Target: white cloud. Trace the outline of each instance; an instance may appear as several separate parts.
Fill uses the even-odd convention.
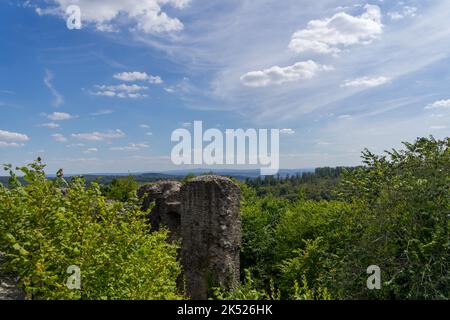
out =
[[[113,110],[105,109],[104,110],[100,110],[96,112],[89,114],[92,116],[99,116],[112,114],[114,112]]]
[[[360,16],[353,16],[344,12],[336,13],[333,17],[320,20],[313,20],[308,23],[306,28],[295,32],[292,37],[289,48],[298,53],[306,52],[310,51],[314,52],[327,54],[332,53],[340,53],[341,47],[345,47],[358,44],[366,44],[370,43],[382,34],[381,12],[379,7],[374,5],[365,5],[366,11]]]
[[[391,19],[392,20],[400,20],[406,18],[412,18],[416,16],[417,14],[418,9],[415,7],[408,6],[404,6],[401,11],[393,11],[388,13],[388,15]]]
[[[280,129],[280,134],[285,135],[291,135],[295,134],[295,131],[294,130],[289,128],[284,128],[286,129]]]
[[[145,135],[147,136],[151,136],[154,134],[151,132],[146,132]]]
[[[53,104],[56,108],[60,106],[64,103],[64,99],[62,95],[57,91],[52,82],[52,81],[54,77],[51,71],[47,70],[45,70],[44,83],[53,95]]]
[[[185,122],[181,124],[183,126],[181,127],[188,128],[192,126],[192,123],[190,122]]]
[[[146,129],[150,128],[150,126],[146,124],[142,124],[138,126],[141,128]]]
[[[51,129],[55,129],[60,127],[60,125],[56,123],[52,122],[48,123],[46,123],[39,125],[42,127],[48,128]]]
[[[140,81],[145,81],[149,80],[149,77],[147,73],[143,72],[139,72],[135,71],[137,72],[124,72],[116,74],[113,77],[116,79],[129,82]]]
[[[450,108],[450,99],[446,100],[440,100],[426,106],[425,109],[437,109]]]
[[[87,154],[94,153],[98,152],[98,149],[96,148],[90,148],[86,149],[83,153]]]
[[[84,133],[72,134],[72,137],[79,140],[94,141],[101,141],[117,139],[125,137],[125,133],[122,130],[119,129],[115,130],[110,130],[106,132],[100,132]]]
[[[121,84],[117,85],[108,85],[110,86],[102,85],[97,85],[96,87],[101,90],[106,90],[116,92],[122,91],[125,92],[136,92],[148,89],[148,87],[136,85],[136,84],[129,85],[125,84]]]
[[[48,119],[55,121],[61,121],[73,119],[77,118],[77,116],[70,115],[69,113],[59,112],[54,112],[54,113],[47,115],[46,115]]]
[[[52,135],[53,139],[57,142],[67,142],[68,140],[64,135],[57,133],[59,134],[54,134]]]
[[[114,31],[123,24],[124,19],[128,17],[128,22],[132,22],[132,29],[136,29],[143,32],[153,34],[179,31],[183,29],[183,24],[179,19],[168,16],[166,12],[162,11],[162,7],[167,5],[179,9],[185,8],[190,2],[190,0],[91,0],[79,0],[75,2],[72,0],[51,0],[50,2],[55,5],[45,8],[37,8],[36,11],[39,15],[48,14],[58,15],[66,18],[65,10],[70,5],[75,4],[80,7],[82,15],[82,23],[95,25],[97,30],[107,32]]]
[[[19,133],[2,130],[0,130],[0,140],[3,141],[7,141],[20,142],[29,141],[29,139],[27,135]]]
[[[112,77],[119,80],[128,82],[141,81],[148,81],[149,83],[156,84],[162,84],[163,82],[160,76],[155,76],[149,75],[145,72],[140,72],[134,71],[136,72],[124,72],[116,74]]]
[[[149,145],[148,145],[144,143],[137,143],[139,144],[134,143],[130,143],[128,146],[120,147],[113,147],[109,149],[112,151],[138,151],[142,149],[149,148]]]
[[[136,85],[136,84],[129,85],[125,84],[120,84],[118,85],[97,85],[94,87],[98,90],[93,94],[95,95],[111,97],[128,98],[135,98],[146,97],[148,96],[139,92],[149,89],[148,87]]]
[[[149,82],[153,84],[162,84],[163,82],[163,81],[160,76],[150,76]]]
[[[23,144],[19,144],[14,142],[8,142],[0,141],[0,148],[4,148],[11,147],[15,148],[24,146]]]
[[[343,85],[340,86],[344,87],[375,87],[380,86],[390,81],[392,79],[389,77],[379,76],[381,77],[363,77],[351,80],[346,80]]]
[[[134,99],[147,97],[147,95],[138,93],[130,93],[126,95],[122,94],[120,94],[116,95],[120,98],[124,98],[126,97]]]
[[[298,62],[293,65],[285,67],[274,66],[270,68],[259,71],[252,71],[245,74],[240,78],[243,84],[250,87],[262,87],[276,84],[279,85],[288,82],[311,79],[316,76],[319,71],[329,71],[333,70],[333,67],[319,64],[311,60],[307,61]]]

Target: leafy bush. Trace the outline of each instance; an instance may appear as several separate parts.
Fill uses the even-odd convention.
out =
[[[450,299],[450,289],[450,164],[449,139],[438,140],[432,137],[419,139],[413,143],[405,143],[405,150],[388,152],[385,156],[377,156],[366,150],[363,154],[365,166],[352,169],[345,174],[339,186],[339,201],[323,201],[306,200],[300,196],[294,203],[270,196],[258,197],[253,189],[244,188],[241,208],[243,227],[243,248],[241,254],[243,266],[252,271],[254,288],[268,292],[271,281],[280,292],[282,298],[293,299],[396,299]],[[368,277],[367,268],[371,265],[378,265],[381,270],[382,290],[367,290],[366,283]]]
[[[166,242],[167,232],[161,231],[150,233],[143,213],[138,210],[138,202],[134,200],[128,203],[105,201],[96,182],[87,188],[81,178],[73,178],[69,184],[60,177],[54,180],[45,179],[44,167],[39,160],[26,167],[18,168],[24,175],[27,185],[21,185],[10,166],[5,167],[10,173],[9,189],[0,184],[0,251],[5,253],[5,260],[2,268],[17,274],[28,299],[177,299],[182,297],[177,293],[176,280],[180,273],[180,266],[176,259],[177,246]],[[68,277],[67,268],[73,264],[81,268],[81,290],[70,290],[66,285]]]
[[[213,298],[219,300],[265,300],[270,299],[270,295],[265,292],[264,290],[256,289],[254,281],[249,270],[244,270],[245,274],[245,280],[237,288],[230,290],[224,290],[223,288],[217,287],[212,288],[213,290]]]
[[[242,191],[241,200],[242,230],[243,235],[242,239],[241,260],[241,270],[248,269],[255,278],[256,285],[262,287],[267,287],[277,267],[276,254],[276,241],[275,232],[281,218],[288,209],[289,204],[288,200],[276,198],[269,196],[263,198],[257,197],[255,191],[244,185],[240,187]]]
[[[377,298],[414,299],[449,299],[450,289],[450,218],[450,139],[438,140],[431,138],[418,138],[414,143],[404,143],[406,150],[388,152],[383,156],[377,156],[367,150],[362,154],[366,166],[354,171],[346,177],[341,187],[343,199],[349,201],[356,198],[364,203],[366,213],[362,222],[364,229],[361,239],[353,249],[354,261],[359,257],[360,261],[379,265],[382,271],[383,288],[377,294]],[[352,294],[359,297],[364,293],[355,289]]]
[[[120,178],[114,178],[108,186],[104,188],[103,192],[106,196],[109,199],[126,202],[132,199],[139,186],[134,177],[130,175],[126,177]]]

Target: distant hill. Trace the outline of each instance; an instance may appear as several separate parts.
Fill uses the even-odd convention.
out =
[[[170,175],[181,176],[185,176],[189,174],[200,175],[204,174],[211,173],[222,176],[240,177],[249,178],[256,178],[260,176],[260,169],[253,169],[249,170],[243,169],[205,169],[201,168],[199,169],[188,169],[176,170],[164,171],[163,173]],[[304,169],[280,169],[278,173],[280,177],[285,177],[288,175],[292,175],[301,174],[304,172],[314,172],[315,168],[306,168]]]

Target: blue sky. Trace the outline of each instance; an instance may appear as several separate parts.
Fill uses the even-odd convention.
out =
[[[170,159],[172,130],[188,126],[195,120],[202,120],[205,128],[282,128],[280,147],[281,168],[298,168],[360,164],[360,151],[366,147],[377,153],[400,145],[400,141],[411,141],[420,136],[448,137],[450,132],[450,21],[450,3],[446,1],[411,1],[251,0],[71,0],[17,1],[8,0],[0,2],[0,158],[2,163],[26,164],[39,155],[46,161],[50,173],[61,167],[70,173],[159,171],[175,168]],[[69,30],[66,26],[66,7],[77,4],[81,10],[82,29]]]

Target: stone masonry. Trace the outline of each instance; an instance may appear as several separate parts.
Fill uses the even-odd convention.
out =
[[[162,182],[142,187],[138,192],[139,196],[144,196],[143,210],[147,210],[154,200],[156,204],[148,218],[154,230],[166,225],[171,232],[171,239],[181,239],[181,244],[180,254],[186,293],[191,299],[208,299],[208,289],[213,286],[221,286],[225,288],[234,288],[239,282],[239,253],[241,242],[241,223],[239,210],[240,196],[240,188],[229,179],[222,177],[209,175],[195,178],[184,184],[177,182]]]

